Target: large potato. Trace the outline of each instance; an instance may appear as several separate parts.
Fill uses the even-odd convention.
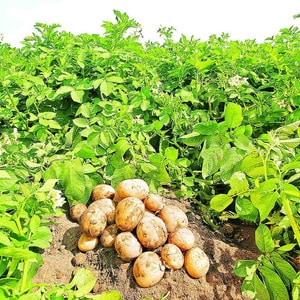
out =
[[[186,227],[188,226],[188,219],[186,215],[183,210],[182,210],[178,207],[174,205],[165,205],[162,210],[159,211],[157,215],[159,217],[165,222],[167,229],[169,233],[174,232],[177,228]]]
[[[109,224],[113,224],[115,221],[115,205],[112,199],[108,198],[101,198],[103,199],[96,200],[89,205],[89,209],[98,207],[102,212],[104,212],[107,218],[107,223]]]
[[[161,195],[152,193],[151,193],[144,199],[144,203],[146,208],[147,209],[151,211],[156,212],[160,210],[164,207],[165,203],[164,204],[164,199]]]
[[[116,224],[112,224],[108,226],[104,229],[104,230],[100,237],[100,241],[103,246],[106,247],[112,247],[114,244],[116,237],[118,233],[118,228]]]
[[[99,241],[97,237],[92,237],[88,236],[84,233],[82,233],[78,241],[78,249],[83,252],[85,252],[93,250],[97,246]]]
[[[141,220],[137,226],[136,231],[137,236],[139,240],[144,247],[148,249],[154,249],[159,247],[165,243],[167,239],[168,235],[167,229],[165,224],[162,219],[159,218],[153,214],[145,214],[145,215]]]
[[[107,184],[100,184],[96,186],[95,186],[92,191],[91,196],[91,200],[94,201],[105,198],[108,198],[113,199],[115,194],[115,189],[111,186]]]
[[[150,251],[147,251],[143,253],[135,260],[133,267],[133,274],[135,279],[139,286],[144,287],[149,287],[153,286],[157,283],[163,278],[165,270],[165,267],[162,262],[159,256],[155,253]]]
[[[78,203],[76,204],[72,206],[71,205],[70,212],[70,216],[73,221],[79,222],[80,217],[83,212],[87,209],[87,206],[85,204],[81,203]]]
[[[200,278],[204,276],[205,276],[209,269],[210,263],[209,264],[209,259],[208,257],[203,250],[198,247],[193,247],[187,251],[184,257],[184,266],[187,272],[191,277],[196,278]]]
[[[180,248],[182,252],[188,250],[194,246],[195,241],[195,237],[193,233],[190,229],[186,228],[179,228],[174,231],[175,232],[170,233],[169,237],[168,238],[168,242],[174,244]]]
[[[103,231],[105,228],[107,224],[107,218],[104,212],[100,210],[100,209],[96,207],[96,208],[91,207],[84,211],[81,216],[79,221],[80,227],[81,232],[86,234],[88,236],[92,237],[96,237],[100,235]]]
[[[183,267],[184,263],[184,258],[183,254],[180,249],[180,248],[173,244],[168,243],[163,246],[161,252],[161,257],[166,267],[175,270],[177,270]]]
[[[120,230],[125,231],[130,231],[134,229],[143,217],[145,211],[145,207],[143,202],[138,198],[134,197],[128,197],[123,199],[117,204],[116,209],[115,222]]]
[[[116,236],[114,244],[115,249],[121,259],[125,261],[130,261],[134,259],[139,256],[142,252],[142,247],[141,245],[135,236],[130,232],[121,232]]]
[[[126,179],[121,182],[117,185],[116,192],[119,198],[123,199],[127,197],[134,197],[138,198],[142,200],[146,198],[148,196],[149,192],[149,187],[148,185],[144,180],[140,179]]]

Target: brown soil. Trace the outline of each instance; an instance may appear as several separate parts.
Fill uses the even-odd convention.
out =
[[[189,227],[196,236],[196,245],[203,249],[210,259],[210,268],[205,278],[195,279],[191,278],[183,268],[176,271],[167,270],[162,280],[152,288],[142,288],[137,285],[132,275],[132,263],[126,263],[119,259],[113,248],[105,248],[98,246],[95,250],[84,253],[80,252],[77,247],[77,242],[80,235],[79,224],[72,222],[66,215],[50,219],[57,224],[51,226],[53,240],[50,247],[43,253],[44,263],[34,279],[35,283],[67,284],[71,279],[77,267],[84,267],[93,271],[98,279],[92,293],[96,294],[109,290],[117,290],[121,292],[124,300],[140,300],[144,298],[158,300],[163,298],[172,300],[181,299],[189,300],[200,299],[225,299],[247,299],[241,295],[242,278],[236,276],[232,273],[236,261],[242,259],[256,259],[258,253],[254,241],[254,228],[237,224],[226,224],[218,231],[213,231],[203,224],[201,217],[192,211],[188,204],[181,201],[171,200],[173,204],[179,205],[187,214],[189,219]]]

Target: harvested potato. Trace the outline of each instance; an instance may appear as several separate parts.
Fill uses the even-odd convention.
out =
[[[113,224],[115,221],[115,205],[112,199],[108,198],[103,198],[93,202],[89,205],[89,209],[98,207],[102,212],[104,212],[107,218],[107,224]]]
[[[102,211],[98,208],[89,207],[86,211],[84,211],[79,220],[80,228],[81,232],[86,234],[88,236],[92,237],[96,237],[100,235],[103,231],[105,228],[107,224],[107,218],[104,212]]]
[[[141,219],[141,220],[138,224],[136,230],[136,232],[138,239],[143,246],[148,249],[154,249],[159,247],[165,243],[167,239],[168,235],[167,229],[165,224],[162,219],[159,218],[153,214],[148,214]]]
[[[100,237],[100,241],[103,246],[106,247],[112,247],[114,244],[116,237],[118,233],[118,228],[116,224],[112,224],[108,226],[104,229],[104,230]]]
[[[116,189],[117,195],[122,199],[129,197],[134,197],[138,198],[142,200],[146,198],[148,196],[149,192],[149,187],[147,183],[144,180],[140,179],[126,179],[119,183]]]
[[[130,261],[134,259],[139,256],[142,252],[142,247],[140,243],[134,235],[130,232],[121,232],[116,236],[114,244],[115,249],[121,259],[125,261]]]
[[[118,203],[116,207],[116,211],[115,222],[120,230],[125,231],[130,231],[134,229],[143,217],[145,211],[145,207],[143,202],[138,198],[134,197],[128,197],[123,199]]]
[[[79,222],[80,217],[83,212],[87,209],[87,206],[84,204],[82,203],[78,203],[74,205],[70,208],[70,216],[73,221],[78,222]]]
[[[162,262],[159,256],[155,253],[151,251],[146,251],[139,256],[135,261],[133,267],[133,274],[135,279],[139,286],[144,287],[149,287],[153,286],[159,282],[163,278],[165,270],[165,267]]]
[[[162,196],[158,194],[151,193],[144,199],[144,203],[146,208],[147,209],[151,211],[156,212],[162,209],[164,206],[165,205],[164,200]]]
[[[94,201],[105,198],[108,198],[113,199],[115,194],[115,189],[111,186],[107,184],[100,184],[96,186],[95,186],[92,191],[91,196],[91,200]]]
[[[87,235],[84,233],[82,233],[78,241],[78,249],[83,252],[91,251],[91,250],[95,249],[98,244],[99,241],[97,237],[91,237]]]
[[[184,262],[184,258],[183,254],[180,249],[180,248],[173,244],[168,243],[163,246],[161,252],[161,257],[166,267],[175,270],[177,270],[183,267]]]
[[[187,272],[191,277],[196,278],[200,278],[204,276],[205,276],[209,269],[210,263],[209,264],[209,259],[208,257],[203,250],[198,247],[193,247],[187,251],[184,257],[184,266]]]
[[[169,233],[174,232],[177,228],[186,227],[188,226],[188,220],[186,215],[183,210],[182,210],[178,207],[174,205],[165,205],[162,210],[159,211],[157,215],[159,217],[165,222],[167,229]]]
[[[182,252],[188,250],[194,246],[195,241],[195,237],[193,233],[190,229],[186,228],[179,228],[174,231],[175,232],[170,233],[169,237],[168,238],[168,242],[174,244],[180,248]]]

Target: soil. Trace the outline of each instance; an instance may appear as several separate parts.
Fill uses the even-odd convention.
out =
[[[196,243],[208,256],[210,261],[210,268],[205,277],[198,279],[191,278],[183,268],[175,271],[167,270],[162,280],[153,287],[145,288],[139,287],[135,281],[132,272],[132,263],[123,262],[117,255],[113,248],[105,248],[100,245],[94,250],[83,253],[78,250],[77,244],[80,234],[79,225],[70,219],[68,215],[51,218],[54,225],[49,226],[54,237],[50,247],[43,252],[44,263],[34,278],[35,283],[65,284],[70,282],[77,268],[84,267],[92,270],[97,278],[97,282],[92,292],[96,294],[109,290],[117,290],[121,292],[123,300],[134,300],[151,299],[155,300],[164,299],[174,300],[181,299],[190,300],[201,299],[205,300],[232,299],[248,299],[241,294],[242,278],[236,276],[232,273],[236,260],[247,259],[256,259],[259,254],[255,246],[254,237],[254,227],[236,223],[226,223],[217,231],[213,231],[202,222],[202,218],[190,207],[189,202],[173,200],[167,201],[182,208],[187,214],[189,221],[189,227],[195,235]]]

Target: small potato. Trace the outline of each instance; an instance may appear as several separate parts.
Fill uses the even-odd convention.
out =
[[[78,249],[83,252],[91,251],[91,250],[95,249],[98,244],[99,241],[97,237],[91,237],[87,235],[84,233],[82,233],[78,241]]]
[[[112,224],[108,226],[107,226],[104,230],[100,237],[100,241],[103,246],[106,247],[111,247],[113,246],[118,232],[118,228],[116,224]]]
[[[183,210],[182,210],[178,207],[174,205],[165,205],[162,210],[159,211],[157,215],[159,217],[165,222],[167,229],[169,233],[174,232],[177,228],[186,227],[188,226],[188,219],[186,215]]]
[[[96,200],[89,205],[89,209],[98,207],[102,212],[104,212],[107,218],[107,224],[113,224],[115,221],[115,205],[112,199],[108,198],[101,198],[103,199]]]
[[[165,270],[165,267],[162,262],[159,256],[155,253],[151,251],[146,251],[141,254],[135,261],[133,267],[133,274],[136,281],[139,286],[144,287],[149,287],[153,286],[159,282],[163,278]]]
[[[165,205],[163,197],[161,195],[157,194],[150,193],[144,200],[145,208],[151,211],[156,212],[162,209],[164,206]]]
[[[127,197],[134,197],[138,198],[142,200],[146,198],[148,196],[149,192],[149,187],[147,183],[144,180],[140,179],[126,179],[119,183],[116,189],[116,191],[118,195],[121,199],[123,199]]]
[[[115,194],[115,189],[111,186],[107,184],[100,184],[96,186],[95,186],[92,191],[91,196],[91,200],[94,201],[104,198],[108,198],[113,199]]]
[[[179,228],[174,231],[175,232],[170,233],[168,240],[168,242],[174,244],[180,248],[182,252],[188,250],[194,246],[195,241],[195,237],[193,233],[190,229],[186,228]]]
[[[168,243],[163,246],[161,252],[161,257],[166,267],[175,270],[177,270],[183,267],[184,263],[184,257],[180,249],[180,248],[173,244]]]
[[[209,269],[210,265],[209,259],[208,257],[203,250],[198,247],[193,247],[187,251],[184,257],[184,266],[187,272],[191,277],[196,278],[200,278],[204,276],[205,276]]]
[[[159,218],[153,214],[154,215],[150,215],[149,213],[147,214],[142,218],[138,225],[137,224],[136,232],[138,239],[145,248],[150,249],[154,249],[159,247],[165,243],[167,239],[168,235],[167,229],[165,224],[162,219]]]
[[[143,217],[145,211],[145,207],[143,202],[138,198],[134,197],[128,197],[123,199],[117,204],[116,209],[115,222],[120,230],[125,231],[130,231],[134,229]]]
[[[81,216],[79,221],[80,227],[81,232],[86,234],[88,236],[92,237],[96,237],[100,235],[104,230],[107,224],[107,218],[104,212],[102,212],[99,208],[95,208],[91,207],[93,208],[89,208],[85,211],[83,213]]]
[[[141,245],[135,236],[130,232],[121,232],[116,236],[114,244],[115,249],[121,259],[128,262],[134,259],[139,256],[142,252],[142,247]]]
[[[79,222],[80,217],[83,212],[87,209],[87,206],[84,204],[82,203],[78,203],[74,205],[70,208],[70,216],[73,221],[78,222]]]

